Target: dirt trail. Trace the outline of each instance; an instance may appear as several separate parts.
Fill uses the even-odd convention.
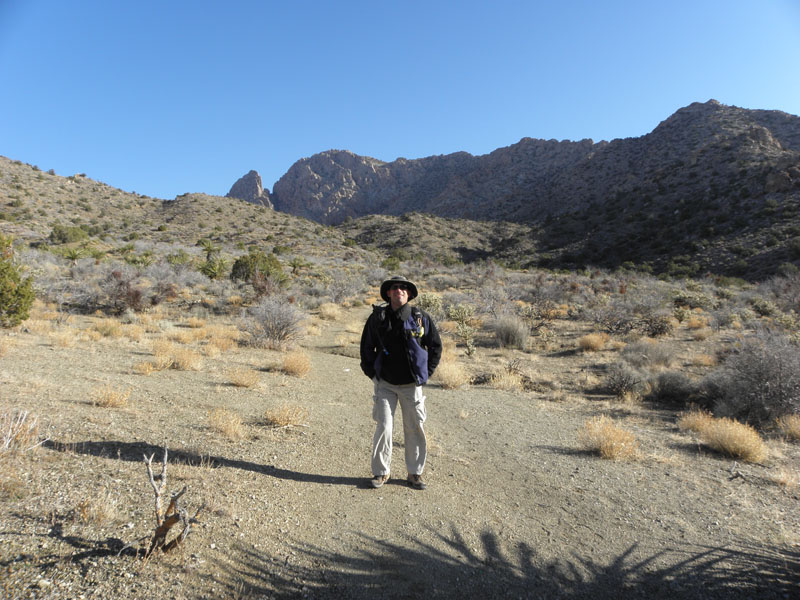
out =
[[[426,492],[414,491],[404,484],[401,428],[397,428],[392,480],[378,491],[368,487],[372,390],[354,358],[330,352],[345,325],[334,323],[306,343],[313,367],[306,378],[290,377],[275,369],[281,353],[239,348],[205,360],[202,370],[136,374],[133,367],[150,356],[150,340],[77,341],[73,347],[58,347],[46,333],[16,333],[0,365],[3,407],[32,409],[51,424],[52,439],[39,451],[4,460],[0,555],[6,598],[270,598],[293,597],[369,598],[466,597],[527,598],[794,598],[800,582],[800,553],[796,545],[800,524],[797,489],[787,491],[769,481],[770,465],[741,465],[705,452],[689,437],[677,432],[668,412],[579,399],[557,402],[532,392],[504,392],[480,386],[450,392],[435,384],[427,388],[430,444]],[[208,504],[183,553],[146,563],[118,550],[123,544],[152,532],[152,495],[141,454],[159,453],[165,444],[170,452],[170,490],[188,485],[186,500],[190,510],[204,501]],[[575,435],[588,416],[614,413],[641,441],[641,458],[627,462],[604,461],[580,450]],[[287,402],[309,409],[308,426],[269,430],[263,424],[264,410]],[[207,413],[221,406],[243,417],[249,437],[233,441],[209,429]],[[129,409],[102,408],[91,403],[91,389],[106,382],[132,391]],[[239,365],[261,369],[257,389],[230,386],[228,372]],[[98,497],[114,506],[114,516],[104,522],[80,511]],[[580,368],[580,356],[542,356],[569,377]],[[797,465],[797,447],[775,443],[772,452]]]

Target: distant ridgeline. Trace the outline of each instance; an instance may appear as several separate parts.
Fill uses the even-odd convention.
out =
[[[262,188],[259,175],[253,170],[235,184],[229,195],[326,224],[337,224],[368,215],[401,215],[413,212],[452,218],[526,223],[537,229],[536,238],[538,251],[552,249],[554,262],[565,265],[587,263],[617,265],[625,261],[660,263],[668,256],[719,254],[717,246],[733,235],[746,246],[769,244],[783,247],[782,241],[800,235],[796,222],[800,197],[800,118],[783,112],[742,109],[711,100],[680,109],[645,136],[605,142],[526,139],[479,157],[463,152],[411,160],[401,158],[389,163],[341,150],[330,150],[298,161],[275,184],[272,194]],[[728,257],[717,256],[729,271],[756,252],[746,248]],[[790,251],[763,258],[768,262],[795,260]],[[749,265],[771,271],[776,267]]]

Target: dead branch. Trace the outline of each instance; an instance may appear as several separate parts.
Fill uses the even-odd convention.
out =
[[[145,558],[149,558],[154,553],[159,551],[165,553],[179,546],[187,537],[193,524],[197,523],[197,517],[205,505],[201,506],[190,519],[186,510],[180,507],[179,501],[187,490],[186,485],[177,493],[172,495],[166,510],[162,512],[162,497],[166,488],[167,476],[167,464],[168,452],[165,446],[161,471],[158,485],[152,466],[154,454],[148,457],[144,454],[144,459],[149,479],[155,495],[155,506],[156,528],[151,539],[149,547],[145,554]],[[183,525],[181,533],[169,542],[166,541],[170,530],[179,522]]]

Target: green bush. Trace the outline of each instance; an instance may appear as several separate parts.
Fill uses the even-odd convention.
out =
[[[280,281],[284,281],[287,277],[280,262],[274,254],[267,255],[261,251],[252,251],[248,254],[240,257],[236,259],[233,265],[230,276],[232,280],[240,280],[252,282],[257,273],[263,276]]]
[[[66,226],[59,224],[55,224],[49,236],[50,241],[57,244],[61,244],[79,242],[88,239],[88,233],[81,228],[76,226]]]
[[[29,312],[35,298],[31,277],[22,278],[21,270],[13,261],[13,247],[11,238],[0,235],[0,327],[12,327],[29,318]]]

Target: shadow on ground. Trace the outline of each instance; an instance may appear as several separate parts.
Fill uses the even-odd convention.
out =
[[[482,534],[479,548],[475,549],[456,530],[447,535],[434,533],[437,544],[427,544],[413,539],[402,545],[361,535],[357,554],[347,555],[312,546],[294,545],[288,548],[293,554],[285,562],[247,548],[240,548],[227,565],[221,584],[244,597],[376,598],[556,598],[615,599],[619,598],[678,599],[780,599],[794,597],[800,584],[800,553],[751,547],[725,548],[694,546],[678,546],[647,555],[635,545],[607,563],[579,556],[555,561],[546,561],[537,556],[535,548],[525,543],[518,544],[508,553],[504,553],[497,535],[487,531]],[[294,567],[294,560],[313,567]]]
[[[168,450],[168,460],[193,466],[204,466],[212,468],[224,467],[250,471],[281,479],[303,482],[331,485],[343,485],[366,489],[371,487],[366,477],[350,477],[298,472],[269,465],[211,455],[203,455],[181,449]],[[65,444],[48,439],[42,446],[51,450],[133,462],[143,462],[144,456],[154,456],[154,463],[161,463],[165,447],[143,442],[99,441],[89,441]]]

